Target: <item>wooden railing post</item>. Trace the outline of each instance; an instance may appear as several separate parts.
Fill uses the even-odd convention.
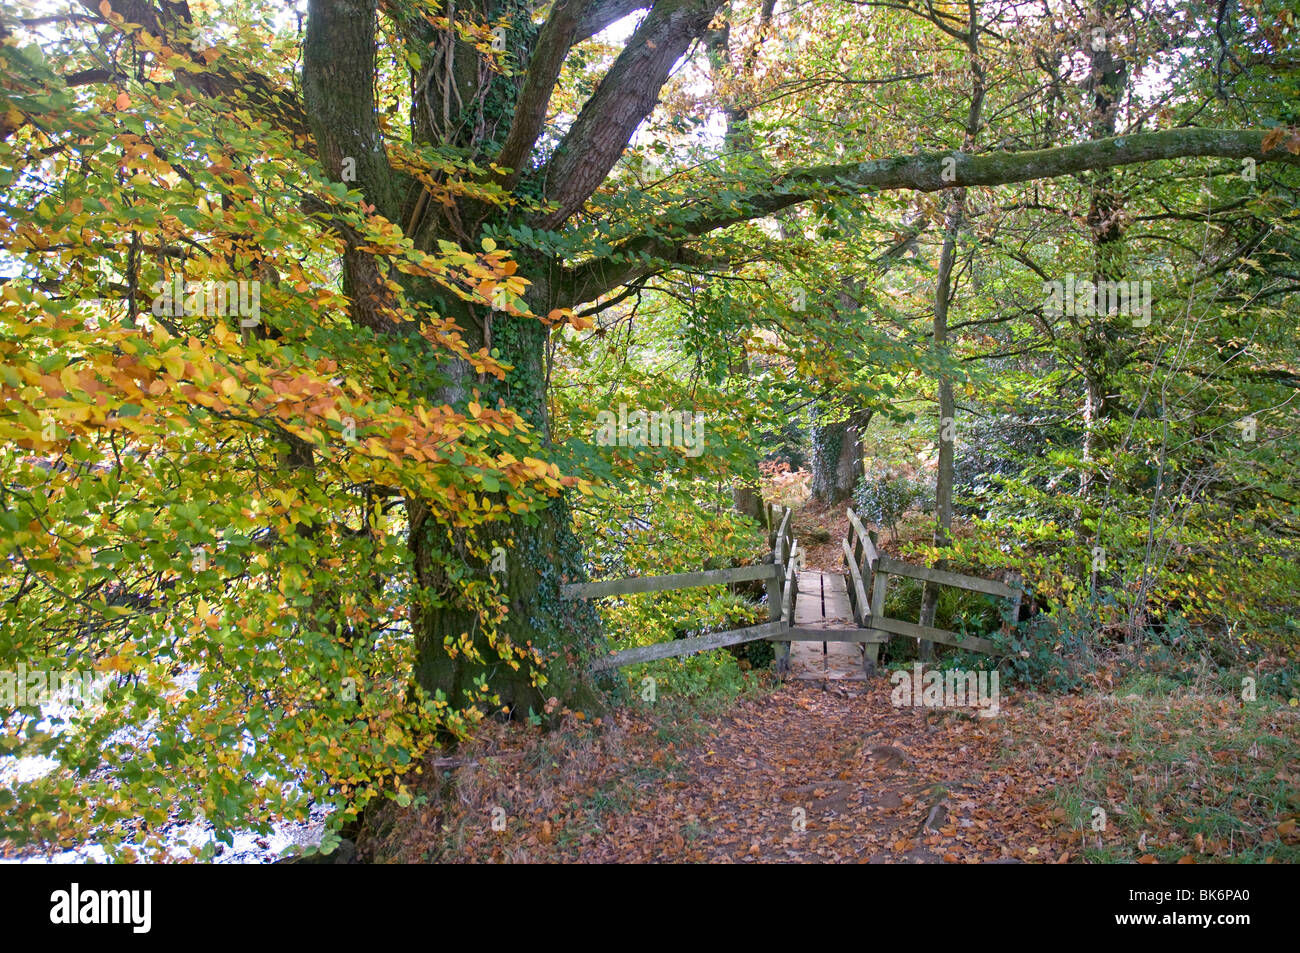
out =
[[[1018,622],[1019,612],[1023,595],[1021,574],[1012,572],[1007,579],[1007,583],[1015,589],[1015,593],[1011,598],[1011,606],[1008,620],[1004,622],[1001,628],[1001,633],[1005,636],[1009,636]]]
[[[883,564],[883,559],[878,558],[873,568],[874,572],[871,600],[869,625],[873,627],[877,620],[884,617],[884,612],[888,581],[888,573]],[[869,643],[865,645],[864,664],[864,671],[867,676],[875,676],[879,654],[879,643]]]
[[[783,570],[780,561],[774,563],[772,575],[766,583],[766,592],[769,605],[769,620],[775,622],[780,621],[782,613],[782,596],[781,587]]]
[[[781,602],[778,609],[780,621],[783,630],[794,626],[798,585],[798,580],[794,558],[798,550],[797,543],[791,542],[786,563],[781,566],[784,572],[784,583],[781,594]],[[788,640],[774,643],[776,667],[779,674],[785,674],[789,671],[790,663],[791,644]],[[778,548],[785,553],[785,538],[781,537],[778,541]]]

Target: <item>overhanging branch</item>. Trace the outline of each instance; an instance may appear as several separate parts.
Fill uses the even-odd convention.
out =
[[[1278,145],[1264,152],[1265,131],[1187,128],[1093,140],[1046,150],[976,155],[955,152],[930,153],[792,170],[777,177],[771,190],[755,193],[724,208],[699,206],[672,233],[630,239],[615,249],[614,259],[601,258],[570,268],[558,284],[566,306],[583,303],[651,270],[645,259],[674,262],[684,253],[683,244],[719,228],[759,218],[817,197],[903,190],[933,192],[951,188],[1001,185],[1065,176],[1087,171],[1186,157],[1211,157],[1300,164],[1300,156]],[[669,210],[660,219],[681,222],[682,212]]]

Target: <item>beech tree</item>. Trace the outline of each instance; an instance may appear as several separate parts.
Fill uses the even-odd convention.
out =
[[[344,540],[376,540],[376,520],[389,520],[375,574],[409,572],[409,577],[373,579],[375,599],[401,608],[411,639],[412,692],[454,709],[468,701],[522,713],[597,702],[587,663],[604,647],[594,611],[560,599],[560,585],[584,577],[582,546],[571,530],[570,496],[599,490],[562,472],[550,440],[547,355],[551,338],[656,276],[679,270],[725,273],[741,258],[732,230],[803,205],[892,192],[966,190],[1194,157],[1296,163],[1295,142],[1268,129],[1181,127],[1024,149],[875,152],[868,135],[848,143],[841,161],[809,165],[756,139],[743,163],[695,153],[669,158],[655,187],[645,187],[623,167],[679,73],[725,43],[763,45],[779,29],[780,5],[706,0],[461,0],[309,0],[298,8],[248,4],[235,11],[167,0],[82,0],[61,13],[33,10],[3,16],[6,75],[0,86],[0,135],[15,173],[4,178],[6,249],[31,267],[7,282],[9,355],[24,353],[32,373],[5,382],[6,413],[23,422],[5,437],[49,471],[77,462],[115,474],[114,446],[78,458],[77,441],[120,433],[124,416],[60,411],[56,433],[45,433],[45,415],[72,391],[80,349],[94,348],[100,392],[125,401],[114,361],[128,362],[142,318],[159,317],[157,365],[143,419],[174,421],[147,434],[161,444],[184,443],[185,402],[210,407],[205,463],[220,475],[219,445],[268,428],[230,406],[236,391],[263,399],[308,391],[324,403],[289,407],[237,489],[264,498],[263,480],[293,480],[303,495],[280,511],[273,558],[321,559]],[[197,257],[212,280],[254,279],[270,289],[264,319],[243,334],[225,324],[152,310],[146,290]],[[373,622],[345,579],[310,578],[291,625],[363,642]],[[99,341],[78,337],[38,356],[18,343],[57,312],[73,335],[71,297],[110,301],[113,331]],[[81,598],[57,585],[72,556],[43,536],[50,564],[30,565],[7,583],[19,602],[48,589],[47,613]],[[220,357],[242,368],[223,398],[218,373],[182,390],[202,362]],[[346,414],[383,463],[330,443]],[[596,34],[634,14],[639,19],[616,48]],[[31,463],[7,490],[22,497],[39,477]],[[338,497],[344,486],[362,496],[348,525]],[[113,609],[156,612],[123,593]],[[232,561],[222,584],[256,571]],[[140,197],[166,210],[162,224],[151,218]],[[25,520],[39,521],[48,498],[40,496]],[[397,532],[404,551],[386,549]],[[874,17],[869,3],[850,15]]]

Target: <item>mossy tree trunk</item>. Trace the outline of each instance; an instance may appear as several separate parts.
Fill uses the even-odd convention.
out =
[[[936,478],[936,500],[933,545],[941,552],[950,545],[953,512],[955,442],[958,438],[953,382],[949,372],[941,370],[937,384],[938,408],[938,456]],[[957,256],[958,244],[966,214],[966,188],[956,188],[949,194],[943,242],[935,286],[933,320],[933,346],[938,358],[944,362],[950,357],[948,333],[948,315],[953,293],[953,271]],[[966,32],[958,35],[967,47],[972,85],[972,94],[965,124],[962,153],[973,151],[980,128],[982,108],[986,92],[986,77],[980,59],[978,8],[971,4]],[[934,626],[940,587],[928,582],[924,586],[919,620],[921,625]],[[933,654],[933,643],[922,639],[919,644],[920,659],[929,660]],[[935,561],[935,568],[946,569],[949,562],[942,556]]]
[[[841,421],[814,423],[811,429],[812,467],[811,494],[813,499],[822,504],[831,505],[844,503],[851,499],[856,484],[865,471],[862,440],[872,415],[872,411],[857,411]]]

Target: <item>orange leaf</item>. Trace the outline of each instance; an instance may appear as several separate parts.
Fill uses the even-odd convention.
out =
[[[1279,126],[1271,130],[1265,137],[1261,143],[1261,152],[1267,153],[1280,144],[1283,139],[1287,134],[1288,130],[1285,127]]]

